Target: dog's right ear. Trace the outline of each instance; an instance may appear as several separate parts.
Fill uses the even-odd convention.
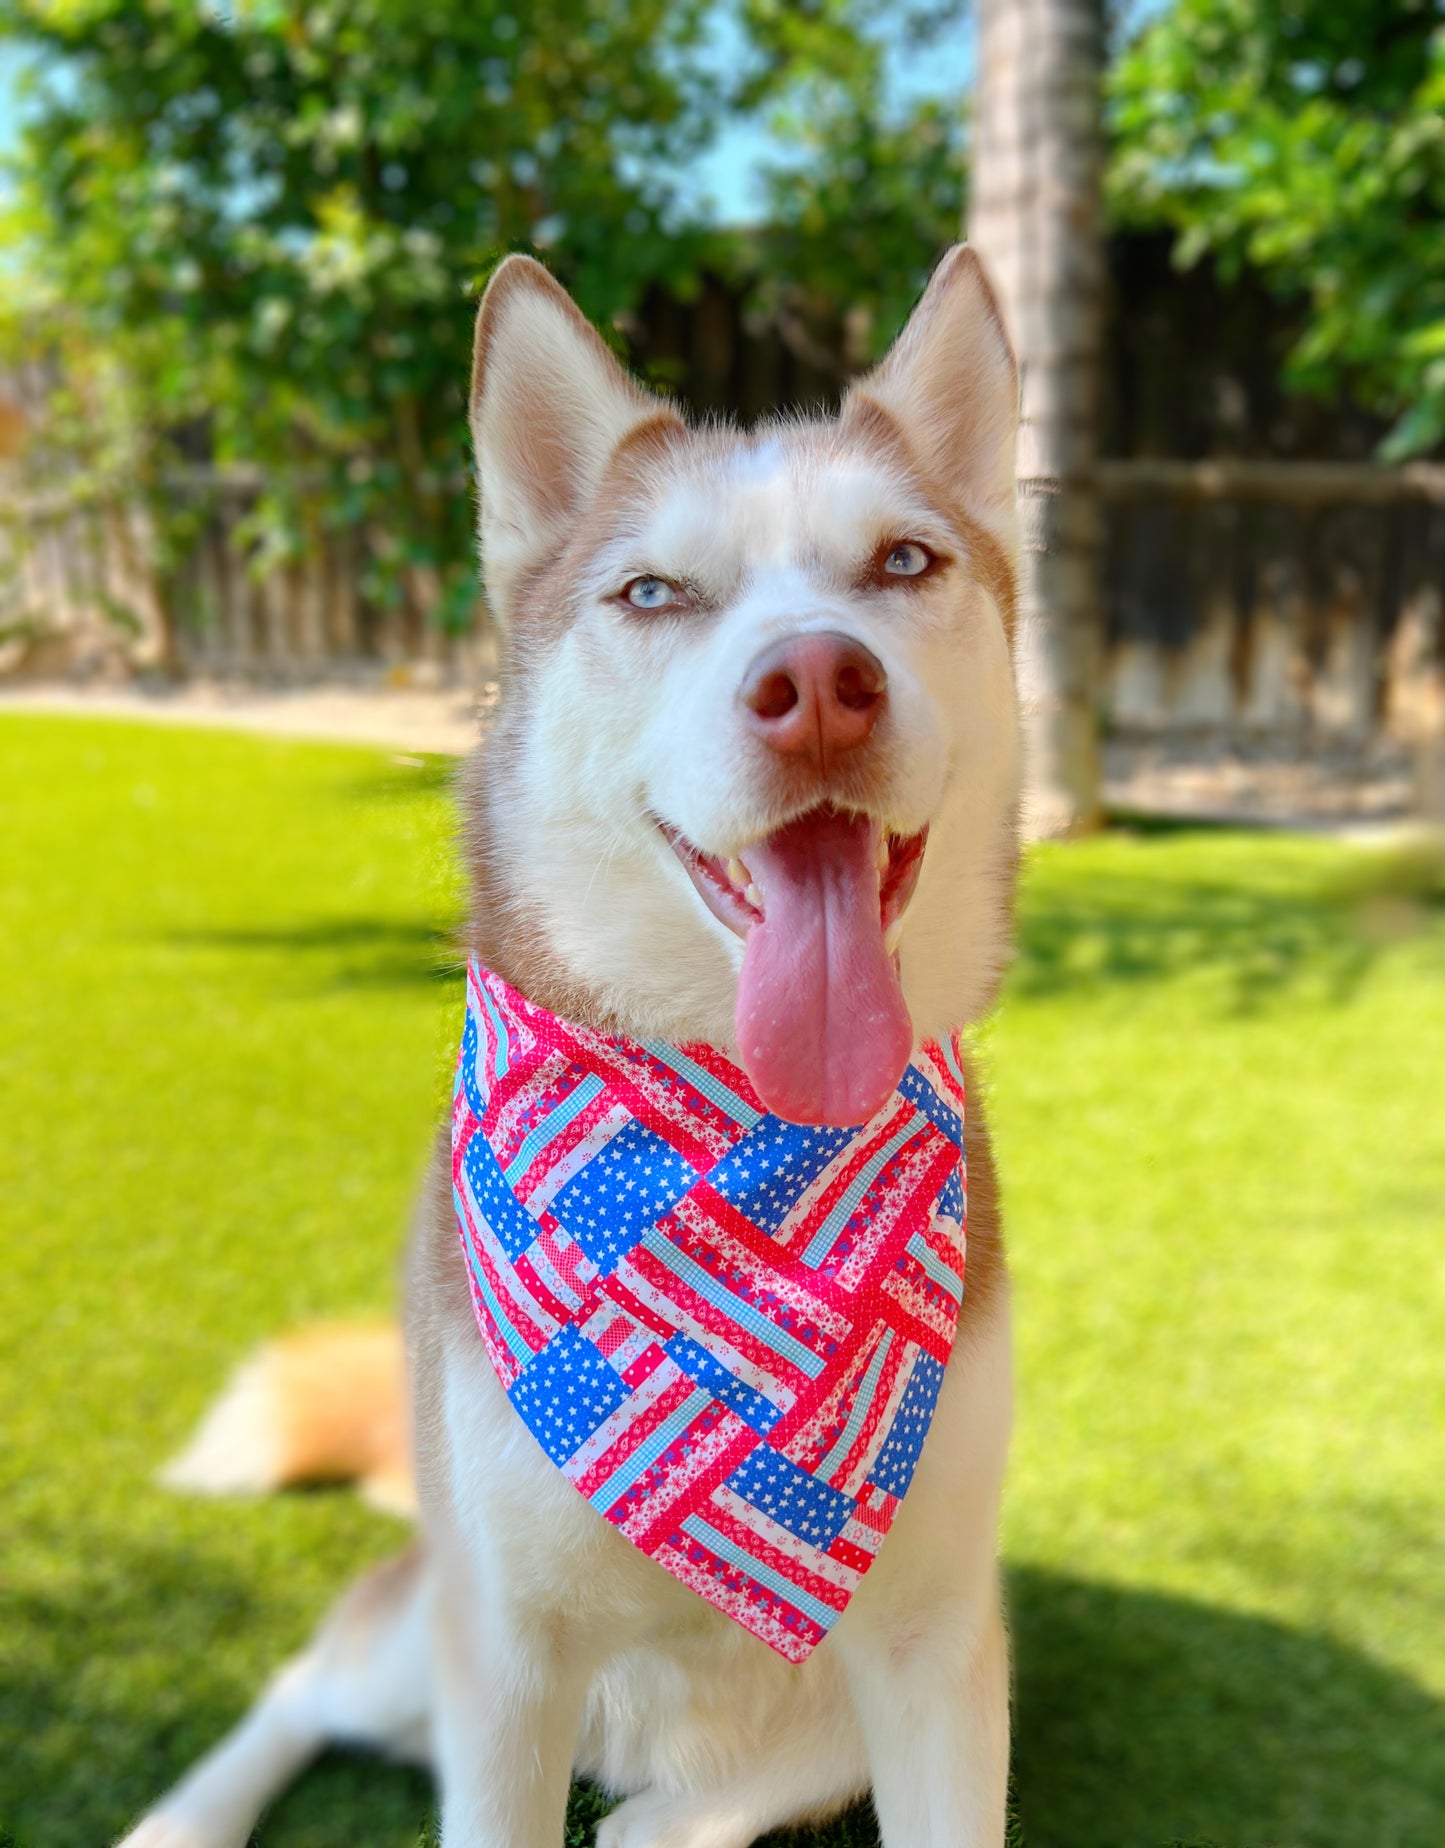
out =
[[[533,259],[515,254],[505,259],[492,276],[480,306],[475,333],[470,422],[479,479],[482,560],[491,607],[500,620],[510,619],[513,593],[521,576],[561,547],[575,519],[599,485],[617,445],[643,425],[660,420],[681,425],[679,418],[630,379],[562,287]]]

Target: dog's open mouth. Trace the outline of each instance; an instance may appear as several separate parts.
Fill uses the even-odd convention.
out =
[[[726,861],[704,854],[675,829],[659,824],[709,910],[746,940],[738,991],[736,1023],[742,1062],[767,1108],[794,1122],[853,1126],[868,1120],[893,1092],[912,1054],[912,1028],[900,983],[896,950],[902,919],[919,877],[928,829],[906,837],[891,833],[872,817],[820,806],[744,849],[740,856]]]

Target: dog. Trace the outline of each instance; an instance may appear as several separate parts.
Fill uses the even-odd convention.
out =
[[[997,1565],[997,1524],[1011,1413],[1009,1309],[992,1163],[976,1086],[967,1098],[967,1273],[917,1464],[877,1553],[791,1540],[758,1506],[756,1551],[737,1572],[671,1536],[649,1552],[564,1471],[519,1396],[466,1240],[492,1237],[457,1148],[497,1103],[471,1091],[522,1035],[593,1048],[597,1061],[675,1059],[659,1097],[694,1085],[697,1120],[725,1138],[760,1120],[825,1149],[877,1122],[917,1072],[945,1087],[957,1031],[988,1012],[1010,949],[1021,753],[1014,688],[1016,368],[998,308],[977,255],[960,245],[943,258],[900,338],[832,416],[699,429],[631,379],[546,269],[518,255],[497,268],[478,311],[471,406],[485,588],[506,646],[500,717],[459,786],[470,899],[471,996],[453,1127],[440,1137],[410,1246],[405,1324],[422,1536],[409,1552],[359,1582],[238,1726],[126,1837],[125,1848],[240,1848],[264,1805],[328,1742],[361,1745],[434,1765],[446,1848],[559,1848],[571,1776],[583,1773],[622,1799],[598,1829],[599,1848],[738,1848],[871,1794],[885,1848],[997,1848],[1005,1834],[1010,1668]],[[310,1472],[370,1475],[396,1500],[400,1366],[383,1333],[339,1361],[259,1362],[211,1425],[189,1478],[222,1487]],[[330,1370],[329,1408],[307,1438],[303,1400]],[[707,1442],[744,1419],[714,1402]],[[224,1456],[239,1443],[253,1457],[228,1479]],[[818,1596],[791,1590],[804,1555]],[[374,1389],[345,1389],[348,1364]]]

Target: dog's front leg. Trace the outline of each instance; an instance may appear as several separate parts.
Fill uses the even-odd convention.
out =
[[[955,1347],[912,1488],[876,1564],[835,1633],[862,1728],[884,1848],[1002,1848],[1007,1797],[1009,1661],[996,1556],[998,1513],[1011,1414],[1007,1300],[1001,1294]]]
[[[998,1590],[993,1586],[982,1610],[954,1605],[920,1613],[907,1636],[871,1628],[851,1638],[847,1651],[850,1684],[865,1740],[883,1848],[1001,1848],[1005,1835],[1008,1761],[1008,1650]]]
[[[566,1620],[533,1610],[522,1621],[495,1595],[479,1610],[475,1581],[446,1585],[437,1605],[435,1759],[440,1782],[443,1848],[560,1848],[582,1706],[595,1664]]]

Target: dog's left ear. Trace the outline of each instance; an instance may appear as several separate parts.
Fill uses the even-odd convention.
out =
[[[960,244],[945,254],[903,331],[880,364],[850,390],[843,409],[844,424],[877,421],[879,409],[898,427],[911,451],[941,489],[990,526],[1011,524],[1015,498],[1015,445],[1018,421],[1018,373],[998,303],[976,251]]]
[[[560,284],[536,260],[514,254],[495,270],[479,308],[475,334],[470,420],[479,479],[482,558],[492,612],[506,621],[519,577],[561,547],[604,476],[615,450],[646,425],[683,427],[678,416],[629,377]]]

